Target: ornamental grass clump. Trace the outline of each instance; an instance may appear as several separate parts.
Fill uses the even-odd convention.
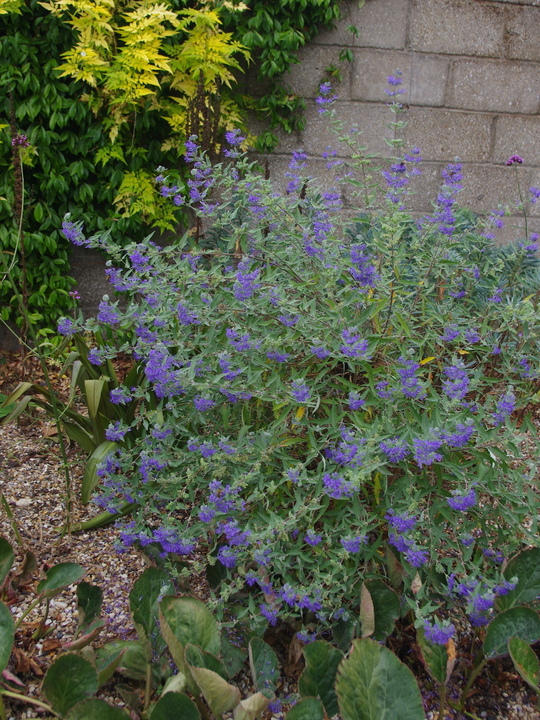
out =
[[[150,240],[120,248],[106,235],[84,239],[80,225],[68,226],[78,243],[108,251],[107,275],[123,301],[104,297],[97,319],[60,323],[63,334],[89,333],[100,340],[90,354],[97,367],[120,352],[131,354],[145,378],[141,385],[116,387],[112,403],[137,402],[137,412],[132,422],[116,421],[106,436],[116,444],[99,469],[102,490],[95,503],[111,511],[131,501],[139,505],[132,520],[120,527],[120,547],[138,543],[183,561],[186,573],[210,566],[218,613],[273,624],[282,619],[307,630],[357,618],[362,584],[378,578],[395,586],[433,642],[447,642],[453,630],[445,611],[461,607],[476,626],[489,621],[496,599],[511,588],[502,573],[504,560],[537,540],[537,515],[531,482],[537,469],[522,451],[524,409],[538,390],[540,324],[537,309],[540,290],[535,236],[498,248],[492,242],[488,223],[456,205],[463,171],[456,161],[445,170],[432,215],[415,220],[405,208],[419,168],[419,151],[401,152],[398,140],[388,169],[376,170],[372,157],[358,151],[356,165],[346,165],[329,149],[328,164],[338,175],[335,186],[325,188],[311,178],[305,153],[294,152],[282,192],[240,149],[241,135],[230,132],[228,158],[213,166],[191,137],[186,156],[192,165],[189,195],[182,199],[197,217],[197,233],[189,231],[164,248]],[[340,186],[346,183],[359,194],[361,209],[349,223],[343,220]],[[359,135],[341,130],[325,85],[320,107],[349,145]]]

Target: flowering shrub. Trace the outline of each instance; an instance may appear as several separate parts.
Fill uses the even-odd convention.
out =
[[[62,334],[91,331],[99,341],[89,357],[97,366],[119,352],[131,352],[146,376],[143,385],[115,389],[112,403],[139,402],[134,422],[115,422],[106,436],[121,445],[100,467],[103,491],[97,503],[112,511],[126,501],[140,503],[134,520],[120,529],[120,544],[156,545],[163,554],[179,554],[192,569],[218,564],[223,581],[215,591],[223,600],[249,597],[233,613],[276,623],[278,618],[322,624],[354,617],[363,579],[386,577],[399,588],[431,641],[447,642],[453,628],[435,615],[436,609],[461,605],[475,625],[487,624],[496,598],[514,587],[502,574],[500,564],[520,547],[536,542],[534,500],[528,484],[536,470],[524,462],[517,419],[537,388],[539,359],[538,281],[535,237],[503,248],[492,244],[490,225],[502,218],[499,210],[486,223],[456,206],[462,171],[458,162],[447,167],[432,215],[415,221],[405,209],[408,191],[418,171],[419,151],[400,154],[381,175],[383,188],[373,191],[374,168],[364,154],[357,164],[367,180],[368,209],[345,226],[339,188],[321,188],[309,177],[305,153],[294,152],[282,194],[239,149],[239,133],[229,133],[228,161],[212,166],[191,137],[185,154],[193,169],[186,202],[206,229],[203,245],[196,245],[191,231],[164,249],[149,240],[120,249],[106,235],[85,239],[81,226],[67,221],[64,229],[79,244],[106,249],[111,257],[107,274],[124,303],[104,297],[96,320],[60,323]],[[336,124],[329,87],[324,85],[320,108]],[[350,168],[337,166],[342,181],[359,185]],[[393,76],[390,93],[397,95],[401,79]],[[327,161],[334,169],[339,162],[330,149]]]

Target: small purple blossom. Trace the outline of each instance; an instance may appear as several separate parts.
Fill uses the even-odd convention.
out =
[[[437,622],[431,623],[428,619],[424,623],[424,633],[427,640],[435,644],[442,645],[446,645],[448,641],[452,638],[455,632],[455,626],[452,624],[446,626]]]
[[[366,534],[361,536],[358,536],[345,538],[341,538],[340,542],[342,546],[347,552],[352,553],[358,553],[362,545],[366,544],[368,539]]]
[[[200,321],[195,313],[187,308],[186,306],[181,303],[178,303],[177,308],[177,316],[179,321],[181,325],[188,326],[194,324],[200,324]]]
[[[524,161],[522,157],[516,154],[512,155],[512,157],[511,155],[505,163],[505,165],[510,166],[516,164],[523,164]]]
[[[105,324],[114,325],[118,323],[120,319],[120,316],[116,308],[115,308],[106,301],[102,300],[98,306],[99,311],[97,315],[97,320]]]
[[[388,461],[392,463],[398,463],[402,461],[410,454],[410,450],[406,442],[397,436],[387,441],[383,441],[379,443],[379,448],[385,455]]]
[[[326,494],[330,497],[339,500],[352,497],[355,491],[355,487],[353,482],[347,481],[341,476],[336,473],[325,473],[323,476],[323,483]]]
[[[410,516],[405,513],[396,513],[393,509],[389,509],[385,517],[390,526],[400,533],[404,533],[414,529],[417,523],[417,518],[414,516]]]
[[[297,402],[302,403],[307,402],[310,398],[311,393],[308,386],[304,383],[298,380],[294,380],[291,384],[292,389],[291,390],[293,397]]]
[[[285,353],[281,353],[277,351],[271,351],[266,354],[268,358],[268,359],[273,360],[277,362],[283,363],[287,361],[289,359],[290,355],[291,354]]]
[[[467,494],[463,495],[453,494],[453,498],[447,498],[447,502],[450,507],[455,510],[461,512],[466,512],[470,509],[476,505],[477,499],[475,490],[472,488]]]
[[[492,416],[495,426],[500,426],[506,421],[515,409],[516,398],[513,392],[509,390],[498,400],[496,407],[496,412],[492,413]]]
[[[300,317],[296,315],[294,316],[280,315],[279,317],[278,315],[278,320],[284,325],[288,327],[293,327],[298,322],[299,318]]]
[[[110,441],[117,442],[122,441],[127,432],[128,432],[129,428],[121,428],[121,421],[117,421],[117,422],[111,425],[106,429],[105,434],[106,439]]]
[[[196,409],[201,412],[204,412],[210,409],[216,405],[214,401],[208,398],[205,398],[201,396],[194,397],[193,403]]]
[[[439,439],[422,439],[418,438],[413,441],[414,451],[414,458],[419,467],[431,465],[442,460],[442,455],[436,451],[442,446],[443,441]]]
[[[110,400],[113,404],[125,404],[131,400],[131,395],[125,387],[122,386],[112,389],[109,396]]]
[[[230,569],[235,568],[237,561],[237,553],[232,547],[226,546],[221,546],[218,551],[217,557],[220,563],[226,567]]]
[[[321,543],[322,539],[322,535],[318,534],[313,530],[309,529],[306,533],[304,538],[305,542],[311,546],[316,546]]]
[[[65,336],[69,336],[73,335],[76,331],[75,325],[71,319],[66,317],[62,317],[58,323],[57,328],[59,333]]]
[[[444,342],[449,342],[455,340],[462,333],[456,325],[450,325],[444,329],[443,334],[439,339]]]
[[[356,411],[362,408],[365,404],[365,400],[360,397],[359,393],[355,391],[350,391],[348,398],[348,404],[351,410]]]
[[[322,360],[328,357],[329,357],[330,353],[327,349],[322,346],[313,346],[309,348],[310,352],[317,357],[317,358]]]

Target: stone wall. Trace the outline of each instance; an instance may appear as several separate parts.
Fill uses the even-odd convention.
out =
[[[515,170],[504,165],[510,155],[519,153],[526,162],[518,169],[521,187],[528,196],[528,187],[540,183],[540,0],[367,0],[361,10],[356,1],[344,0],[342,20],[334,31],[326,31],[299,53],[300,64],[293,67],[288,79],[291,88],[307,100],[306,129],[296,137],[282,137],[273,161],[276,173],[281,171],[291,150],[302,147],[314,160],[315,175],[325,176],[325,164],[315,159],[329,145],[339,148],[314,103],[320,81],[328,77],[324,69],[333,65],[341,68],[342,81],[335,85],[338,111],[347,128],[355,122],[363,132],[362,140],[372,151],[388,154],[386,123],[392,119],[386,105],[386,77],[400,68],[407,91],[400,99],[409,106],[405,135],[408,147],[419,146],[424,161],[413,209],[419,212],[430,212],[444,164],[459,157],[464,166],[464,187],[460,202],[479,212],[486,212],[517,197]],[[518,215],[509,219],[500,240],[513,239],[524,220]],[[528,206],[531,227],[540,231],[540,206]],[[351,48],[353,62],[338,62],[341,50]],[[360,33],[356,39],[346,28],[354,24]]]
[[[347,127],[355,122],[363,132],[362,138],[372,152],[389,153],[383,138],[389,133],[385,125],[391,118],[387,106],[386,77],[399,68],[403,73],[404,85],[408,90],[402,101],[410,105],[406,137],[409,147],[420,146],[424,163],[413,206],[417,212],[430,212],[444,165],[458,156],[463,163],[465,175],[462,203],[484,213],[516,196],[515,170],[504,165],[509,155],[520,154],[526,161],[518,170],[523,189],[540,183],[540,0],[367,0],[360,10],[357,0],[343,0],[343,18],[336,29],[324,32],[299,53],[300,63],[293,67],[287,81],[293,90],[307,99],[306,128],[299,136],[283,136],[271,163],[276,178],[286,170],[291,150],[303,147],[312,158],[312,173],[326,180],[328,173],[320,155],[334,140],[313,102],[328,65],[338,65],[341,50],[351,48],[353,63],[341,63],[342,81],[337,87],[339,111]],[[104,275],[104,263],[97,253],[77,248],[72,257],[72,268],[86,314],[94,313],[102,294],[109,290]],[[510,219],[500,239],[514,238],[524,220],[518,216]],[[531,229],[540,230],[540,205],[529,207]],[[360,30],[357,39],[346,28],[352,24]]]

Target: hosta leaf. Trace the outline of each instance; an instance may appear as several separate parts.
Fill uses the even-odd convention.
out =
[[[208,652],[217,655],[220,648],[220,637],[216,620],[202,601],[192,597],[178,597],[166,596],[160,604],[160,613],[176,640],[184,646],[188,644],[197,645]]]
[[[101,611],[103,596],[102,590],[97,586],[83,581],[78,584],[77,589],[77,599],[79,619],[79,631],[84,632],[93,622],[99,618]]]
[[[298,688],[302,697],[316,697],[320,698],[329,717],[333,717],[338,711],[338,703],[334,687],[338,667],[344,656],[342,652],[325,641],[316,641],[305,646],[303,652],[306,662],[306,667],[299,679]]]
[[[213,713],[218,717],[223,713],[233,709],[239,704],[241,697],[239,690],[234,686],[228,683],[216,673],[204,668],[200,668],[188,666],[196,683]]]
[[[251,673],[255,687],[259,690],[275,690],[279,677],[278,660],[275,652],[265,641],[257,637],[253,637],[249,643],[249,660]]]
[[[527,642],[517,637],[513,637],[508,640],[508,647],[511,658],[516,669],[521,676],[536,693],[540,692],[540,664],[537,655]]]
[[[368,637],[374,633],[375,629],[375,614],[373,600],[365,582],[361,585],[361,593],[360,597],[361,601],[360,610],[360,620],[362,637]]]
[[[412,672],[387,648],[370,639],[366,638],[354,640],[352,654],[340,664],[336,685],[336,691],[342,720],[425,720],[420,692]]]
[[[129,596],[130,607],[134,623],[143,630],[145,637],[150,641],[155,653],[161,654],[165,648],[165,643],[159,631],[158,618],[160,600],[166,595],[174,593],[175,589],[170,577],[164,570],[151,566],[144,571],[134,584]]]
[[[234,710],[233,715],[234,720],[257,720],[264,711],[270,702],[271,699],[259,692],[241,701]]]
[[[96,693],[98,688],[97,672],[90,662],[78,655],[72,653],[68,653],[58,657],[48,670],[43,681],[42,691],[55,712],[64,716],[73,706]]]
[[[311,698],[304,698],[290,709],[286,716],[286,720],[324,720],[324,709],[319,699],[310,697]]]
[[[12,615],[9,609],[4,603],[0,602],[0,674],[4,671],[7,666],[11,655],[14,638],[15,627]]]
[[[365,581],[365,585],[369,592],[373,604],[374,620],[374,630],[372,636],[375,640],[382,641],[393,632],[395,626],[395,622],[400,616],[401,608],[398,594],[393,590],[381,579],[372,579]]]
[[[427,669],[434,679],[442,685],[446,682],[448,658],[447,650],[445,645],[436,644],[429,641],[425,636],[424,628],[420,627],[417,631],[417,641],[422,654],[422,658]]]
[[[515,589],[511,591],[506,595],[498,597],[496,603],[498,608],[502,610],[508,609],[517,605],[531,603],[535,602],[540,595],[540,548],[534,548],[523,551],[510,560],[504,571],[505,578],[509,580],[513,577],[518,577],[518,583]]]
[[[221,676],[224,680],[228,680],[229,676],[223,663],[215,655],[206,652],[194,645],[187,645],[185,649],[185,660],[188,665],[196,667],[209,669]]]
[[[78,564],[74,563],[61,563],[49,569],[44,580],[39,583],[37,587],[38,594],[42,594],[45,598],[51,598],[64,588],[76,582],[82,578],[86,572],[84,568]]]
[[[13,565],[14,559],[14,552],[10,543],[4,538],[0,536],[0,588],[5,580]]]
[[[168,692],[160,698],[154,707],[150,716],[150,720],[200,720],[200,715],[196,705],[192,700],[185,695],[175,692]]]
[[[527,607],[514,607],[497,615],[490,623],[487,628],[483,647],[485,656],[491,658],[503,656],[508,653],[508,640],[516,636],[529,643],[533,643],[540,639],[540,618],[537,612]]]
[[[92,698],[81,702],[74,706],[65,717],[65,720],[130,720],[130,717],[126,711],[118,707],[111,706],[102,699]]]

